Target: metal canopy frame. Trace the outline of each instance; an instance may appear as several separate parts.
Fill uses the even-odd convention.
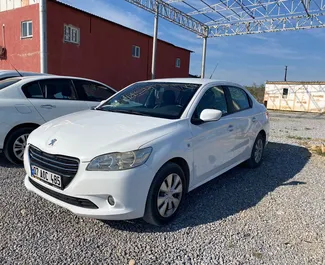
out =
[[[152,13],[156,16],[155,33],[158,29],[158,17],[165,19],[194,33],[203,39],[203,48],[201,77],[203,78],[205,73],[205,61],[207,38],[230,36],[275,32],[319,28],[325,28],[325,0],[124,0]],[[153,51],[155,56],[156,49],[154,46]],[[156,46],[157,38],[154,42]],[[154,59],[152,64],[155,65]],[[154,71],[152,75],[154,78]]]

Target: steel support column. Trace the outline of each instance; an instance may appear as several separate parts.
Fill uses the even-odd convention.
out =
[[[205,72],[206,62],[206,58],[207,42],[207,37],[204,37],[203,39],[203,43],[202,58],[201,74],[201,78],[205,78]]]
[[[39,3],[39,7],[40,27],[40,72],[42,73],[46,73],[48,72],[47,53],[47,0],[40,0]]]
[[[159,11],[159,4],[158,0],[156,0],[156,11],[154,21],[154,29],[153,42],[152,59],[151,77],[153,79],[155,79],[156,71],[156,62],[157,44],[158,29]]]

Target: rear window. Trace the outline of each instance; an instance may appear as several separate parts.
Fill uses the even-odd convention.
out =
[[[22,79],[20,78],[12,78],[8,79],[0,81],[0,90],[1,90],[20,81]]]

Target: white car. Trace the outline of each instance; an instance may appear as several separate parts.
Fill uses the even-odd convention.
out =
[[[10,78],[0,81],[0,151],[2,150],[9,161],[16,164],[23,163],[23,156],[27,138],[31,132],[40,125],[55,118],[71,113],[83,110],[89,109],[98,105],[100,101],[105,100],[112,96],[116,91],[110,87],[99,82],[82,78],[61,76],[41,75],[36,76]]]
[[[199,79],[162,79],[134,83],[93,109],[65,116],[51,121],[41,126],[30,135],[24,157],[24,166],[27,173],[24,182],[27,189],[56,204],[65,208],[78,215],[100,219],[123,220],[143,217],[147,222],[157,225],[165,224],[174,218],[186,193],[190,191],[243,162],[247,163],[251,168],[261,165],[263,152],[269,138],[269,118],[265,107],[256,101],[246,89],[239,85],[230,82]]]

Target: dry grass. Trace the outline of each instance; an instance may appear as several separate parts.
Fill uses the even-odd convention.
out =
[[[286,137],[290,139],[303,140],[310,140],[313,138],[307,137],[295,136],[289,135]]]

